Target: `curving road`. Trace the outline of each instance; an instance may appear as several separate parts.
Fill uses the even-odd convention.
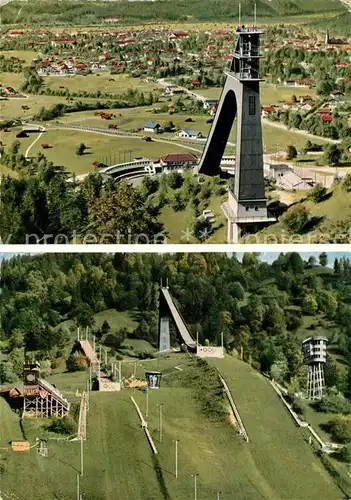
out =
[[[29,154],[29,153],[31,149],[42,136],[45,131],[45,128],[43,127],[41,127],[41,131],[39,135],[37,137],[28,147],[25,153],[25,158],[28,158]]]

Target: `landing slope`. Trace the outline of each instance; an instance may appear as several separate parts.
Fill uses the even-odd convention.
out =
[[[276,394],[262,375],[245,363],[233,358],[212,361],[226,380],[245,425],[250,439],[249,445],[254,466],[260,471],[262,479],[266,480],[270,488],[269,500],[278,500],[284,498],[291,500],[319,500],[320,498],[334,500],[342,498],[342,494],[325,470],[318,458],[315,457],[308,443],[304,438],[301,430],[295,426],[291,418]]]

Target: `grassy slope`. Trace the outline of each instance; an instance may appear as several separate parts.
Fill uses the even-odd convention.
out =
[[[18,16],[19,7],[24,4],[17,1],[4,6],[4,18],[6,22],[13,22],[17,17],[17,22],[22,23],[26,20],[33,23],[42,24],[50,22],[58,24],[69,24],[71,20],[71,12],[78,9],[73,21],[88,24],[96,21],[102,17],[105,10],[105,15],[117,15],[123,19],[132,20],[150,20],[151,16],[146,8],[138,5],[126,6],[124,2],[112,10],[109,2],[101,3],[96,7],[81,9],[82,2],[76,2],[76,7],[71,6],[74,2],[65,2],[61,9],[50,9],[51,0],[44,2],[31,2],[30,6],[26,5]],[[305,15],[312,15],[342,9],[339,2],[327,0],[310,0],[306,2],[299,0],[293,2],[286,0],[259,0],[257,3],[259,16],[270,18],[278,16]],[[194,1],[190,8],[186,2],[177,2],[175,16],[181,19],[189,14],[192,21],[197,18],[207,21],[214,19],[224,19],[230,17],[231,13],[237,12],[238,1],[233,3],[226,0],[221,0],[218,11],[211,8],[209,12],[200,1]],[[169,2],[164,2],[165,6],[161,4],[157,10],[157,18],[170,20],[169,9]],[[244,14],[248,15],[252,13],[252,4],[247,0],[242,2]],[[45,13],[50,12],[50,17]]]
[[[160,220],[163,223],[168,234],[168,243],[197,243],[200,242],[191,235],[191,230],[194,220],[194,212],[191,208],[187,207],[184,210],[175,212],[171,206],[168,205],[161,209]],[[217,196],[212,197],[210,202],[209,207],[212,210],[216,217],[216,222],[213,227],[214,231],[213,235],[207,241],[207,243],[224,243],[226,238],[226,220],[221,208],[222,202],[226,199],[226,195],[221,197]],[[186,234],[187,229],[190,231],[189,236]]]
[[[19,440],[23,439],[22,433],[18,424],[19,420],[16,414],[12,412],[4,399],[0,397],[0,419],[1,423],[0,438],[0,447],[4,447],[7,446],[10,440]]]
[[[288,416],[274,393],[262,377],[245,364],[232,359],[217,362],[227,377],[252,441],[247,445],[229,424],[209,421],[202,416],[190,389],[167,386],[167,374],[178,366],[184,370],[189,362],[185,354],[137,363],[137,376],[144,376],[144,369],[159,369],[165,374],[161,391],[151,391],[149,397],[149,428],[159,452],[158,457],[162,470],[157,479],[149,447],[141,431],[138,417],[129,397],[133,394],[145,414],[145,395],[137,391],[125,390],[120,393],[91,393],[91,410],[88,415],[88,439],[84,446],[85,454],[82,490],[88,498],[110,500],[116,498],[116,491],[121,492],[126,500],[189,499],[193,493],[192,473],[198,473],[198,493],[202,500],[209,500],[215,497],[217,491],[222,491],[224,498],[277,500],[283,498],[294,500],[335,499],[339,497],[337,490]],[[28,454],[8,454],[7,471],[3,478],[3,488],[23,497],[34,498],[45,500],[70,498],[75,490],[76,473],[79,469],[79,444],[49,440],[49,458],[38,457],[34,449]],[[76,388],[83,389],[86,373],[58,375],[49,379],[73,401]],[[6,411],[7,439],[19,438],[14,415]],[[30,442],[43,433],[39,426],[42,422],[31,422],[25,424]],[[174,439],[179,439],[179,478],[174,477]],[[158,421],[158,405],[163,402],[163,442],[159,444]],[[125,363],[122,368],[125,374],[134,363]]]
[[[302,243],[306,242],[311,243],[328,243],[327,235],[319,231],[320,223],[327,220],[331,223],[335,223],[349,219],[351,215],[350,207],[351,203],[351,192],[344,191],[340,186],[335,188],[331,197],[323,202],[316,204],[307,200],[303,201],[302,204],[309,208],[311,217],[316,218],[321,220],[314,228],[305,234],[289,236],[284,228],[283,224],[279,222],[262,231],[254,236],[255,242],[274,243],[275,240],[280,240],[283,235],[287,239],[286,243]]]
[[[109,309],[96,313],[94,316],[94,327],[99,328],[105,320],[109,323],[111,330],[117,330],[123,327],[125,327],[132,331],[136,328],[138,322],[136,319],[135,313],[132,311],[118,311],[114,309]],[[65,327],[73,331],[73,336],[72,338],[76,339],[76,328],[74,322],[71,320],[66,320],[59,324],[56,328]]]
[[[260,470],[262,477],[269,481],[271,492],[270,498],[309,499],[337,499],[340,494],[321,464],[313,455],[312,450],[304,439],[301,431],[297,429],[278,397],[270,387],[264,377],[247,365],[237,360],[228,358],[223,360],[214,362],[226,379],[245,425],[250,438],[250,448],[255,465]]]

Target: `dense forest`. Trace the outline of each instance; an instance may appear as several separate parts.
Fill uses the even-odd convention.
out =
[[[100,24],[104,18],[112,16],[121,18],[125,22],[142,22],[156,20],[179,21],[195,20],[206,21],[233,20],[237,19],[239,0],[220,0],[215,2],[211,0],[194,0],[190,2],[183,0],[169,0],[150,2],[109,1],[105,2],[87,2],[63,0],[61,1],[44,0],[40,1],[22,2],[14,1],[2,8],[2,24],[17,23],[23,25],[29,25],[33,24],[45,26],[55,24],[59,25],[68,24]],[[258,17],[267,18],[304,14],[309,14],[317,12],[341,12],[346,9],[338,2],[331,2],[327,0],[310,0],[306,3],[302,0],[256,0]],[[255,1],[251,0],[241,0],[243,16],[252,19]]]
[[[301,341],[307,336],[323,333],[328,335],[333,346],[347,364],[351,357],[351,261],[345,258],[329,262],[327,254],[322,253],[317,260],[312,256],[305,262],[298,253],[282,254],[271,264],[261,261],[258,255],[246,253],[241,263],[235,255],[217,254],[51,254],[36,256],[17,256],[2,262],[0,309],[1,324],[0,347],[7,357],[0,366],[0,383],[11,380],[14,374],[21,375],[25,351],[37,351],[36,356],[51,363],[62,356],[72,344],[72,332],[60,324],[69,319],[82,328],[90,327],[100,341],[111,347],[116,356],[126,336],[146,340],[157,348],[158,330],[158,286],[168,280],[171,292],[194,337],[198,331],[200,343],[219,344],[222,331],[227,352],[235,350],[257,369],[273,374],[275,378],[298,387],[304,385],[305,375],[301,354]],[[94,314],[107,309],[134,312],[138,318],[138,326],[129,334],[123,329],[111,331],[106,323],[100,330],[95,326]],[[326,371],[327,383],[349,395],[351,378],[329,356]],[[310,321],[307,332],[301,330],[307,317]],[[180,344],[173,330],[172,337],[175,344]]]

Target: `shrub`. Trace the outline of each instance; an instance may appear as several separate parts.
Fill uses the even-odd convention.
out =
[[[299,415],[304,415],[305,411],[305,408],[302,401],[299,398],[295,397],[294,396],[292,403],[292,410],[298,414]]]
[[[347,173],[344,178],[342,184],[342,186],[348,191],[350,191],[351,189],[351,173]]]
[[[310,218],[310,213],[308,209],[303,205],[297,205],[290,209],[282,216],[281,221],[286,228],[287,228],[289,232],[294,233],[299,233],[305,227],[308,222]]]
[[[344,443],[351,443],[351,417],[339,416],[331,420],[327,423],[327,427],[328,431],[332,434],[333,438],[338,441]]]
[[[340,414],[347,415],[351,413],[351,402],[346,399],[342,394],[333,394],[324,396],[322,400],[318,401],[313,405],[316,410],[320,412]]]
[[[335,454],[337,458],[341,461],[348,463],[351,463],[351,445],[345,445],[339,452]]]
[[[66,367],[69,372],[82,371],[86,370],[88,368],[89,364],[88,359],[84,356],[80,354],[79,355],[73,354],[72,354],[67,358],[66,363]]]
[[[290,160],[296,158],[298,153],[297,152],[296,147],[292,145],[289,145],[286,150],[287,157],[285,158],[288,160]]]
[[[11,383],[15,381],[17,379],[12,362],[8,361],[6,362],[0,362],[0,384]]]
[[[201,217],[195,219],[194,223],[193,224],[193,231],[196,238],[202,241],[203,241],[209,238],[212,232],[212,227],[211,222],[207,219],[201,216]]]
[[[59,418],[55,416],[51,418],[51,422],[44,428],[47,430],[55,433],[69,435],[73,434],[76,430],[76,425],[74,421],[70,416],[66,416],[62,418]]]
[[[317,183],[312,189],[309,193],[308,197],[316,203],[320,202],[326,194],[327,191],[325,187],[323,187],[323,185],[319,183]]]

